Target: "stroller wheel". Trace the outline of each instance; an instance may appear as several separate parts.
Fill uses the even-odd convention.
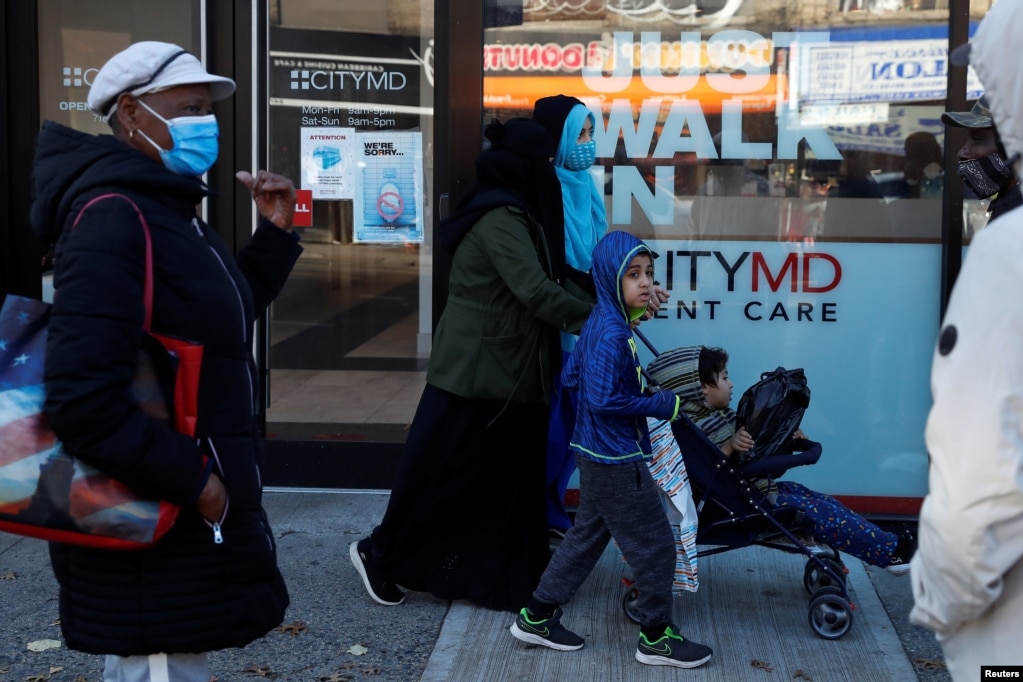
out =
[[[842,590],[839,586],[832,585],[818,587],[811,595],[810,600],[812,601],[818,597],[824,595],[833,595],[841,597],[842,595]]]
[[[811,628],[819,637],[832,640],[840,638],[847,634],[853,624],[853,616],[852,607],[848,601],[837,595],[825,592],[814,597],[809,605],[808,616],[808,621]],[[833,588],[823,588],[829,591]]]
[[[633,623],[641,624],[639,619],[635,613],[634,609],[639,595],[639,590],[634,584],[626,583],[626,590],[623,595],[622,600],[622,607],[625,614]]]
[[[807,593],[813,595],[818,588],[829,586],[837,586],[835,577],[826,571],[813,559],[808,559],[804,570],[803,585]],[[828,557],[821,557],[820,560],[844,583],[848,570],[839,560]]]

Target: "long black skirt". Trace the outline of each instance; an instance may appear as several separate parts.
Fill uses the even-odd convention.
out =
[[[466,399],[427,384],[418,406],[400,462],[385,515],[372,534],[373,560],[379,570],[400,586],[446,599],[464,599],[489,608],[516,611],[525,605],[550,559],[545,502],[545,463],[547,407]]]

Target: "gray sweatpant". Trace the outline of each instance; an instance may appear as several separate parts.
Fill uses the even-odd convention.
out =
[[[656,485],[645,461],[617,464],[602,464],[576,455],[580,479],[580,502],[574,523],[556,550],[533,595],[539,602],[559,605],[568,602],[589,575],[613,536],[632,572],[639,594],[633,613],[642,626],[652,626],[674,622],[672,586],[676,558],[675,540]]]

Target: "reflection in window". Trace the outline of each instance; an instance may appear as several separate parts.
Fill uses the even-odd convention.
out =
[[[605,190],[612,225],[626,225],[641,235],[772,239],[794,234],[792,216],[811,214],[815,239],[938,240],[945,129],[940,120],[946,89],[947,6],[930,0],[854,0],[811,10],[793,2],[779,8],[740,0],[666,3],[661,0],[525,0],[522,25],[489,29],[484,36],[484,119],[528,115],[535,99],[558,92],[578,97],[601,115],[596,173]],[[827,198],[842,207],[855,198],[870,221],[852,221],[846,209],[822,217],[818,200],[807,201],[805,178],[820,174],[822,164],[829,164]],[[920,10],[895,28],[885,14]],[[979,95],[980,85],[971,73],[969,93]],[[921,200],[915,208],[905,200]]]
[[[580,98],[597,116],[595,181],[602,185],[611,228],[628,230],[649,241],[657,252],[656,273],[673,298],[643,331],[662,350],[690,342],[723,346],[731,353],[730,372],[740,392],[766,370],[781,366],[806,368],[815,396],[803,428],[824,442],[829,461],[799,474],[808,484],[831,493],[920,497],[926,488],[927,459],[921,436],[929,402],[926,376],[937,323],[945,130],[941,120],[947,89],[948,6],[943,0],[843,0],[821,3],[738,0],[525,0],[522,25],[488,29],[484,35],[484,120],[529,114],[537,98],[560,93]],[[966,87],[972,100],[983,91],[972,72]]]

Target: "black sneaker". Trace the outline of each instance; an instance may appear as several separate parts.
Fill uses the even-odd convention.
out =
[[[900,577],[908,573],[911,569],[910,563],[899,556],[892,556],[889,564],[884,568],[888,573],[895,576]]]
[[[646,665],[663,665],[684,668],[695,668],[707,662],[711,657],[713,652],[710,647],[686,639],[674,632],[673,628],[669,626],[661,637],[652,642],[647,637],[641,633],[635,656],[636,660]]]
[[[896,576],[900,576],[904,575],[910,571],[910,563],[915,552],[916,548],[916,541],[912,534],[908,531],[904,530],[898,534],[899,536],[897,547],[890,559],[889,565],[884,568],[889,573]]]
[[[550,618],[532,620],[526,608],[522,608],[515,621],[510,627],[510,631],[513,636],[523,642],[540,645],[560,651],[574,651],[582,648],[584,644],[583,638],[570,631],[560,624],[562,611],[559,606]]]
[[[368,552],[371,541],[368,537],[358,541],[351,543],[349,552],[351,561],[359,574],[370,597],[379,604],[387,606],[400,605],[404,600],[404,593],[393,583],[377,575],[372,563],[368,559]]]

